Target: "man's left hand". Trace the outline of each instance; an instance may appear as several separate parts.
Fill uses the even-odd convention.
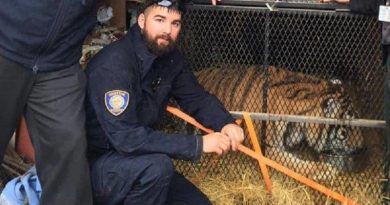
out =
[[[238,147],[238,145],[242,143],[244,139],[244,134],[243,129],[239,126],[235,124],[231,123],[226,125],[222,128],[221,133],[227,136],[231,139],[231,146],[233,151],[236,151]]]

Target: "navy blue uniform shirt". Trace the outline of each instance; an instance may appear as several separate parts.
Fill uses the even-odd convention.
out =
[[[174,97],[184,111],[193,116],[207,127],[220,131],[223,126],[234,121],[234,120],[217,98],[211,95],[198,83],[193,74],[187,67],[181,54],[176,50],[162,56],[158,57],[149,51],[142,37],[139,26],[135,24],[122,39],[111,44],[98,53],[90,62],[87,69],[88,84],[86,110],[87,108],[87,131],[90,154],[98,156],[108,151],[115,150],[121,154],[130,156],[152,153],[164,153],[173,158],[187,160],[197,160],[201,156],[203,143],[201,136],[196,136],[180,134],[169,134],[154,130],[165,111],[169,98]],[[114,99],[119,99],[115,106]]]

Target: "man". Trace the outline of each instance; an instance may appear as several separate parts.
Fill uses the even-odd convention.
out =
[[[0,10],[0,132],[0,160],[2,160],[7,144],[16,128],[21,114],[25,115],[30,136],[34,145],[38,175],[43,188],[40,205],[87,205],[92,204],[92,193],[90,183],[89,167],[87,163],[86,150],[84,98],[85,94],[85,75],[80,69],[78,61],[81,55],[81,45],[86,35],[95,23],[94,0],[41,0],[37,1],[25,0],[3,1]]]
[[[219,101],[213,96],[209,94],[199,85],[191,71],[185,66],[185,62],[175,46],[181,27],[181,17],[183,13],[183,7],[177,0],[156,0],[145,3],[136,23],[122,39],[106,47],[96,55],[87,68],[88,85],[87,112],[87,128],[93,190],[94,190],[95,203],[105,205],[118,204],[133,205],[186,204],[201,205],[210,203],[206,196],[181,175],[175,172],[171,158],[194,161],[199,159],[202,153],[213,153],[223,154],[231,149],[236,150],[239,143],[243,141],[243,132],[241,128],[234,124],[234,120]],[[183,109],[205,125],[219,132],[202,136],[193,136],[181,134],[167,134],[154,130],[165,111],[168,101],[172,95]]]

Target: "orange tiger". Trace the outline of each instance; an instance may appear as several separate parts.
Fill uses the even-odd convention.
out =
[[[339,80],[328,81],[314,76],[272,67],[265,69],[260,66],[252,66],[244,70],[232,69],[219,69],[211,68],[195,72],[199,82],[211,93],[217,96],[229,111],[265,112],[275,114],[303,115],[341,119],[353,119],[358,117],[350,96],[343,85]],[[338,171],[331,164],[319,162],[317,158],[311,160],[303,159],[294,152],[294,148],[304,145],[312,150],[317,157],[324,153],[342,156],[356,153],[364,150],[364,138],[360,128],[348,126],[316,124],[310,123],[298,123],[282,121],[268,121],[265,129],[261,129],[261,123],[257,123],[257,130],[265,133],[262,143],[265,147],[267,156],[303,173],[314,172],[319,175],[321,170],[327,170]]]

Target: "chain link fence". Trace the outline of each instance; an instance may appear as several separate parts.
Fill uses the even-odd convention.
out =
[[[220,6],[215,7],[209,6],[209,0],[201,0],[188,4],[180,47],[187,59],[190,66],[206,89],[218,96],[229,110],[277,114],[281,116],[305,116],[343,120],[360,119],[383,120],[383,89],[385,70],[382,65],[380,37],[380,23],[374,18],[348,13],[346,7],[333,4],[322,4],[314,0],[256,1],[240,1],[224,0]],[[366,196],[373,199],[371,204],[381,204],[385,149],[384,129],[323,124],[296,120],[268,121],[255,120],[255,127],[265,156],[297,172],[362,203],[359,199],[354,198],[356,190],[365,192]],[[253,180],[263,180],[259,169],[258,162],[238,152],[228,154],[220,158],[209,155],[204,155],[199,163],[175,162],[177,169],[190,178],[200,180],[204,177],[221,177],[227,180],[237,179],[250,172]],[[164,129],[169,132],[201,133],[200,131],[188,125],[178,118],[168,114],[164,121]],[[329,200],[316,191],[312,191],[314,204],[324,204]],[[271,171],[271,178],[280,177],[279,173]],[[250,140],[245,138],[244,145],[252,147]],[[248,136],[247,127],[243,124],[246,136]]]
[[[261,6],[261,2],[254,6],[225,5],[216,7],[198,4],[190,4],[186,15],[180,47],[187,59],[190,66],[206,89],[218,96],[229,110],[268,113],[283,115],[306,116],[322,118],[334,118],[342,120],[360,119],[383,120],[383,89],[385,70],[382,64],[380,34],[380,23],[374,18],[349,13],[336,8],[318,9],[318,1],[284,1],[283,8]],[[353,198],[351,193],[355,190],[363,190],[374,200],[373,204],[381,204],[385,143],[383,129],[362,127],[320,124],[301,121],[297,122],[285,121],[255,121],[255,126],[266,156],[287,167],[324,185]],[[232,153],[218,159],[208,155],[204,156],[199,164],[176,161],[177,169],[189,177],[222,176],[229,180],[249,171],[253,173],[254,180],[262,180],[257,162],[239,153]],[[168,116],[165,122],[176,132],[199,133],[199,131],[172,116]],[[323,204],[325,200],[323,196],[313,191],[314,201]],[[304,5],[305,9],[288,8],[289,3]],[[244,144],[252,148],[250,141],[246,139]],[[271,177],[279,174],[271,172]]]

